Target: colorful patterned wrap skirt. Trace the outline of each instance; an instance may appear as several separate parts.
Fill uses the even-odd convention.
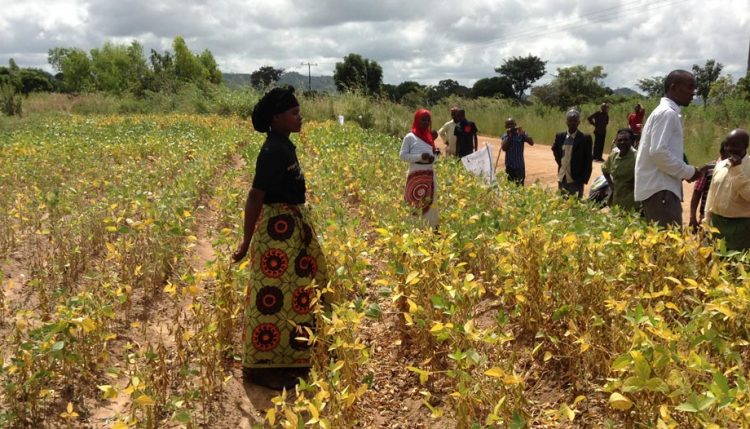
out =
[[[411,163],[408,170],[405,192],[405,200],[414,209],[414,214],[420,216],[429,225],[433,227],[438,226],[439,217],[438,210],[434,203],[436,199],[436,189],[435,176],[432,164],[425,164]]]
[[[305,339],[309,337],[307,329],[314,330],[315,317],[311,303],[316,295],[312,288],[314,280],[316,286],[324,287],[326,283],[326,263],[314,231],[308,220],[307,210],[303,205],[264,204],[251,244],[250,252],[251,280],[246,296],[245,313],[243,366],[249,368],[310,367],[310,346]]]

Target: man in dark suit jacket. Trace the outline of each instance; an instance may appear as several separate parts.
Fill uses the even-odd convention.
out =
[[[569,131],[556,134],[552,149],[558,168],[558,187],[563,194],[572,195],[577,194],[578,198],[582,198],[584,185],[589,181],[592,171],[592,137],[578,130],[580,122],[580,114],[576,109],[571,109],[566,114],[566,120]]]

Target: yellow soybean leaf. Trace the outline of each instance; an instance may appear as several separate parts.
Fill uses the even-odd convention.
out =
[[[566,418],[570,421],[572,422],[575,418],[575,412],[566,404],[564,403],[560,406],[559,411],[561,416]]]
[[[435,333],[444,330],[445,326],[440,322],[435,322],[433,326],[430,330],[431,333]]]
[[[550,360],[553,356],[552,352],[546,351],[543,358],[544,362],[546,362]]]
[[[419,272],[417,271],[413,271],[408,274],[406,279],[405,282],[407,285],[411,285],[416,284],[419,280]]]
[[[316,424],[319,420],[319,412],[317,407],[313,404],[309,404],[307,408],[310,413],[312,417],[312,418],[307,421],[306,425]]]
[[[167,282],[167,284],[163,289],[164,292],[172,296],[176,294],[176,285],[170,282]]]
[[[404,318],[407,326],[411,326],[414,324],[413,319],[409,313],[403,313]]]
[[[417,373],[419,376],[420,385],[426,383],[429,377],[429,371],[423,370],[412,366],[408,366],[407,369],[410,371]]]
[[[138,405],[149,407],[155,405],[155,401],[149,396],[144,394],[144,395],[139,396],[135,401]]]
[[[285,407],[284,412],[285,416],[289,422],[291,427],[295,427],[295,428],[299,426],[299,419],[297,415],[290,409]]]
[[[708,304],[706,306],[706,310],[712,311],[713,310],[723,314],[729,318],[733,319],[736,315],[730,308],[724,305]]]
[[[82,320],[81,325],[82,328],[85,333],[89,333],[96,329],[96,324],[91,318],[87,317]]]
[[[110,385],[100,385],[96,387],[103,392],[104,392],[103,397],[105,399],[113,399],[117,396],[117,392],[115,388],[114,388]]]
[[[503,383],[507,385],[514,385],[521,384],[523,383],[523,379],[517,375],[509,374],[504,377],[503,378]]]
[[[628,410],[634,405],[631,400],[619,393],[615,392],[610,395],[609,401],[609,405],[614,409],[623,411]]]
[[[484,374],[491,377],[500,378],[504,377],[506,375],[505,371],[498,367],[494,367],[484,372]]]
[[[276,409],[274,408],[268,408],[266,412],[266,418],[268,422],[269,422],[271,426],[275,425],[276,417]]]

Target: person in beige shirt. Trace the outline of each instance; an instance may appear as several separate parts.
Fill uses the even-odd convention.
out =
[[[718,237],[725,240],[727,250],[735,250],[742,251],[750,249],[750,159],[747,155],[747,151],[750,140],[748,132],[743,129],[735,129],[728,134],[723,143],[728,158],[715,166],[706,204],[707,220],[709,224],[719,230]]]
[[[456,105],[450,109],[451,120],[447,122],[438,130],[438,134],[443,140],[446,145],[446,151],[447,155],[456,155],[456,137],[454,133],[456,127],[458,123],[457,113],[460,109]]]

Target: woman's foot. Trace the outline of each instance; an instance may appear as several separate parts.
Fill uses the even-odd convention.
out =
[[[280,391],[285,389],[292,390],[298,383],[298,379],[307,375],[309,368],[243,368],[243,379],[247,382],[268,388],[274,390]]]

